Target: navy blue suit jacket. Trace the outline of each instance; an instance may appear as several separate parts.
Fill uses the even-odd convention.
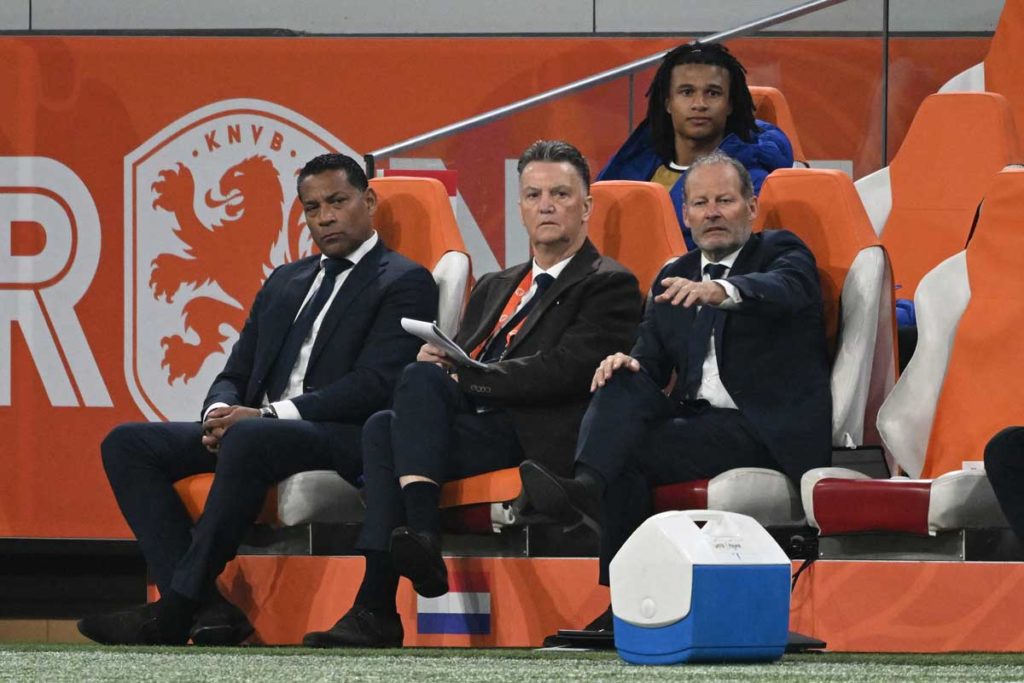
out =
[[[831,453],[831,392],[819,279],[813,255],[796,235],[784,230],[772,230],[752,235],[739,254],[726,280],[738,288],[743,300],[738,307],[725,311],[724,327],[716,335],[716,353],[723,384],[741,412],[747,418],[785,473],[797,482],[805,470],[829,464]],[[687,341],[698,309],[652,302],[641,324],[638,340],[631,354],[662,388],[668,384],[674,369],[680,378],[687,376]],[[664,268],[656,280],[654,295],[663,290],[660,281],[668,276],[700,280],[700,251],[690,252]],[[678,381],[675,392],[683,390]]]
[[[401,317],[428,320],[436,318],[438,292],[433,278],[425,268],[390,250],[380,241],[354,266],[329,307],[313,345],[301,396],[290,397],[304,420],[361,423],[373,413],[389,406],[394,385],[403,367],[414,360],[422,342],[401,329]],[[222,372],[216,377],[204,403],[203,412],[215,402],[259,407],[265,394],[267,377],[288,331],[316,275],[320,256],[316,255],[274,269],[256,296],[247,320]]]

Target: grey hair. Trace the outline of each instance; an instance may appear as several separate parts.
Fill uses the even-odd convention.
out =
[[[716,150],[693,161],[688,169],[684,183],[684,190],[688,192],[686,187],[693,172],[699,168],[718,165],[728,165],[735,169],[740,180],[740,187],[742,199],[749,200],[754,196],[753,183],[749,171],[741,162],[720,151]]]
[[[580,151],[570,143],[560,140],[538,140],[529,146],[518,159],[517,172],[521,176],[527,164],[534,162],[567,162],[577,171],[583,183],[585,193],[589,193],[590,187],[590,171],[588,163]]]

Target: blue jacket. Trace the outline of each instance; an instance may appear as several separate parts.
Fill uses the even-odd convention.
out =
[[[767,122],[758,120],[759,133],[753,142],[745,142],[733,133],[726,136],[720,145],[719,150],[742,163],[749,171],[753,182],[755,194],[759,193],[762,183],[769,173],[775,169],[792,167],[794,161],[791,143],[781,129]],[[650,180],[657,168],[664,163],[654,150],[646,119],[635,130],[598,175],[596,180]],[[682,216],[684,173],[669,192],[688,248],[692,250],[695,246],[690,235],[690,230],[685,226]]]

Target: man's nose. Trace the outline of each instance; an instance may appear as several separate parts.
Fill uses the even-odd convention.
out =
[[[319,214],[319,222],[324,224],[333,222],[335,220],[336,216],[334,209],[330,204],[326,204],[321,207]]]
[[[539,208],[540,212],[549,213],[555,210],[555,204],[551,195],[547,194],[542,194],[540,201]]]
[[[707,103],[704,95],[700,93],[696,93],[693,97],[691,104],[692,108],[704,110],[707,106]]]

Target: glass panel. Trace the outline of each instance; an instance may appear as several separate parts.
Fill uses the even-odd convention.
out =
[[[771,86],[781,91],[791,111],[793,130],[811,167],[840,168],[856,179],[883,167],[896,150],[920,101],[955,73],[979,60],[989,42],[987,37],[943,34],[940,42],[934,36],[902,35],[891,42],[890,83],[886,83],[884,27],[886,4],[881,0],[852,0],[774,27],[755,35],[725,41],[747,69],[749,86]],[[562,138],[574,143],[587,156],[595,176],[647,112],[646,93],[656,68],[652,67],[399,154],[393,159],[377,160],[377,169],[448,168],[458,172],[457,216],[473,259],[476,276],[527,258],[528,250],[518,217],[515,160],[527,145],[540,138]],[[553,86],[547,78],[551,71],[581,73],[573,59],[593,64],[592,73],[663,51],[693,37],[641,37],[525,38],[520,45],[521,56],[511,47],[508,58],[523,60],[524,70],[515,77],[543,82],[537,93]],[[914,26],[914,17],[895,16],[902,25]],[[995,25],[995,18],[974,19]]]

